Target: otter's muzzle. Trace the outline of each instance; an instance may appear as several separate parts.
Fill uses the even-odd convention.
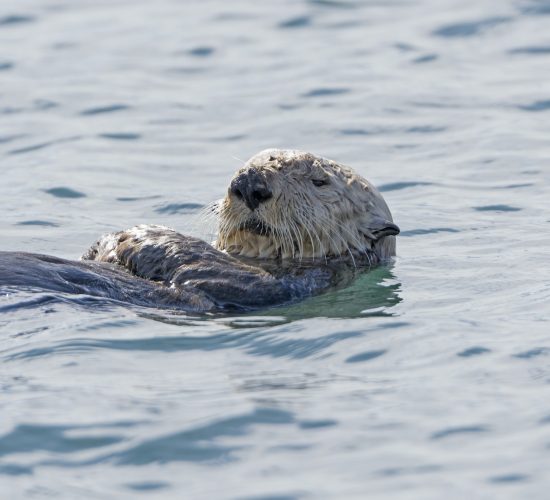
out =
[[[250,168],[233,179],[230,185],[230,192],[239,199],[242,199],[248,208],[253,211],[262,203],[266,201],[272,197],[272,193],[268,186],[264,177],[257,171],[251,168]]]

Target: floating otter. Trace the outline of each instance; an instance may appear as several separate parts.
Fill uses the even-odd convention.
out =
[[[395,254],[395,237],[399,231],[382,196],[369,182],[344,165],[304,152],[271,149],[263,151],[249,160],[233,177],[225,198],[214,207],[219,219],[218,236],[213,245],[162,226],[137,226],[126,231],[103,236],[76,262],[33,254],[0,252],[0,285],[10,285],[100,296],[140,305],[173,308],[191,312],[212,312],[232,309],[246,310],[291,302],[334,286],[349,283],[358,271],[389,259]]]

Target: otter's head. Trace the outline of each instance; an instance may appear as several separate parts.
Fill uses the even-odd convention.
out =
[[[219,235],[215,244],[217,248],[234,255],[263,258],[305,259],[374,254],[382,261],[395,254],[395,237],[400,230],[392,221],[391,213],[379,192],[366,180],[348,168],[333,161],[300,151],[270,149],[261,152],[250,159],[235,175],[219,208]]]

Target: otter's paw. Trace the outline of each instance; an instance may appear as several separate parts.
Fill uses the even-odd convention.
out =
[[[111,233],[101,236],[99,240],[94,243],[81,257],[80,260],[85,260],[105,262],[115,263],[118,261],[117,256],[117,249],[121,236],[123,232],[119,232],[117,233]]]

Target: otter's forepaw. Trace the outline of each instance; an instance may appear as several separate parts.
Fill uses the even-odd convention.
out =
[[[94,243],[81,257],[80,260],[85,260],[105,262],[115,263],[118,262],[117,255],[117,249],[122,232],[111,233],[101,236],[99,240]]]

